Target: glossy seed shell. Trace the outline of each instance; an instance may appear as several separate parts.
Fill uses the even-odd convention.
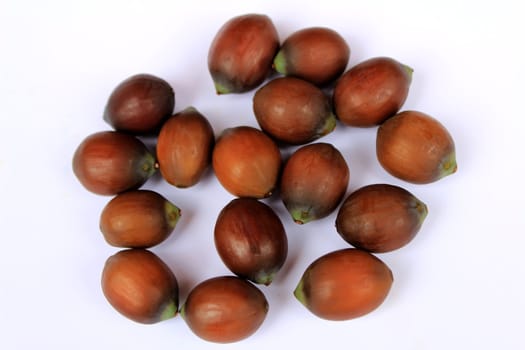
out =
[[[212,151],[215,141],[213,129],[207,118],[200,113],[194,108],[191,107],[170,117],[163,125],[158,136],[156,152],[159,165],[159,169],[164,179],[169,183],[177,187],[184,188],[197,184],[210,164]]]
[[[260,130],[249,126],[240,126],[224,130],[218,139],[214,148],[212,158],[212,165],[217,178],[223,187],[232,194],[239,197],[264,198],[270,196],[276,187],[281,165],[281,157],[279,149],[274,141]]]
[[[253,108],[255,116],[262,130],[278,140],[290,144],[304,144],[317,139],[333,131],[336,125],[336,119],[332,111],[330,100],[322,91],[314,85],[298,78],[288,77],[281,77],[270,81],[256,92],[253,99]]]
[[[285,164],[281,178],[280,188],[282,201],[296,223],[302,224],[325,217],[334,211],[346,192],[350,176],[350,170],[343,156],[333,145],[326,143],[313,143],[297,149],[290,157]]]
[[[84,139],[75,151],[73,158],[73,172],[82,185],[91,192],[102,195],[114,195],[127,190],[136,189],[143,185],[156,171],[155,158],[141,141],[132,135],[114,131],[103,131],[92,134]]]
[[[170,116],[173,112],[175,104],[175,95],[174,91],[168,82],[158,77],[148,74],[138,74],[128,78],[119,84],[112,92],[105,107],[103,119],[117,130],[135,134],[149,134],[157,132],[164,120]]]
[[[405,181],[418,184],[432,183],[456,172],[457,168],[456,156],[454,140],[446,128],[436,119],[426,114],[416,111],[404,111],[389,119],[378,128],[376,142],[376,152],[379,162],[385,170],[394,176]]]
[[[419,231],[428,213],[427,206],[410,192],[398,186],[386,184],[372,184],[360,188],[349,195],[343,202],[339,210],[336,220],[336,229],[343,239],[353,246],[358,248],[377,253],[389,252],[401,248],[410,242]]]
[[[127,249],[119,252],[107,259],[103,270],[101,282],[104,295],[113,307],[124,316],[138,323],[151,324],[166,320],[176,316],[178,309],[178,284],[175,276],[166,264],[156,255],[148,250],[140,249]]]
[[[271,207],[253,198],[236,198],[227,204],[218,215],[214,230],[214,240],[217,251],[221,259],[230,270],[240,277],[249,279],[255,283],[269,285],[286,260],[288,249],[287,237],[283,224]]]
[[[196,335],[205,340],[218,343],[230,343],[240,341],[254,334],[260,327],[266,317],[269,307],[266,297],[259,289],[249,282],[240,278],[232,276],[222,276],[209,279],[195,286],[190,292],[181,310],[181,315],[189,327]]]
[[[279,47],[278,33],[272,21],[268,16],[260,14],[246,14],[229,19],[219,30],[212,42],[208,54],[208,68],[214,82],[216,93],[221,94],[246,92],[258,86],[264,81],[271,71],[272,61]]]
[[[338,33],[332,29],[323,27],[311,27],[299,30],[291,34],[283,43],[274,60],[274,66],[277,71],[285,75],[298,77],[319,86],[324,86],[336,80],[344,71],[348,63],[350,56],[350,47],[343,37]]]
[[[156,245],[162,242],[168,238],[174,229],[180,217],[180,209],[161,195],[156,192],[149,190],[133,190],[124,192],[116,196],[108,202],[102,211],[100,219],[100,229],[107,243],[113,246],[128,248],[148,248]]]
[[[378,125],[398,112],[406,100],[411,82],[413,69],[389,57],[376,57],[362,62],[354,66],[344,74],[336,83],[333,94],[333,103],[337,117],[345,124],[358,127],[369,127]]]
[[[337,321],[353,319],[367,314],[378,308],[385,300],[390,290],[393,280],[392,272],[384,262],[368,252],[352,248],[348,248],[329,253],[317,259],[307,267],[294,292],[295,297],[313,314],[324,319]]]

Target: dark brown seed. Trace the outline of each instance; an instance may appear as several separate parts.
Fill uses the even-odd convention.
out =
[[[350,48],[345,40],[335,31],[331,29],[322,27],[312,27],[299,30],[290,35],[283,43],[274,60],[274,68],[281,74],[299,77],[312,83],[321,86],[328,84],[336,80],[344,71],[348,63],[350,56]]]
[[[173,273],[163,261],[152,252],[142,249],[130,249],[121,251],[108,258],[105,264],[101,281],[103,293],[111,305],[124,316],[136,322],[147,324],[153,324],[176,316],[178,309],[178,283]]]
[[[136,189],[143,185],[156,171],[156,162],[154,157],[142,142],[134,136],[114,131],[105,131],[92,134],[83,140],[74,153],[72,165],[74,174],[86,189],[94,193],[104,195],[114,195],[127,190]]]
[[[296,223],[302,224],[325,217],[334,211],[344,196],[349,182],[350,172],[347,164],[343,156],[333,145],[326,143],[314,143],[300,148],[293,153],[286,163],[283,170],[280,187],[281,191],[281,197],[287,209]]]
[[[279,47],[278,34],[270,18],[266,15],[254,14],[248,14],[235,17],[226,22],[220,29],[213,40],[208,55],[208,67],[218,94],[237,93],[249,91],[262,83],[271,71],[272,61]]]
[[[425,184],[437,181],[448,175],[455,173],[457,169],[454,141],[448,131],[439,121],[428,115],[415,111],[404,111],[389,119],[378,128],[376,143],[376,151],[378,159],[383,168],[392,175],[405,181],[418,184]]]
[[[158,131],[163,121],[173,113],[175,102],[175,95],[173,89],[165,80],[149,74],[139,74],[130,77],[119,84],[112,92],[106,105],[104,112],[104,120],[117,130],[137,134],[150,134]]]
[[[286,260],[288,248],[287,239],[284,227],[280,220],[271,207],[255,199],[249,198],[236,198],[226,205],[221,211],[217,219],[214,231],[214,240],[217,251],[222,260],[231,271],[240,277],[248,279],[256,283],[269,285]]]
[[[161,195],[153,191],[147,190],[135,190],[121,193],[108,202],[101,213],[100,222],[100,228],[106,241],[112,246],[128,248],[146,248],[154,246],[164,241],[173,231],[180,217],[180,209]]]
[[[397,186],[385,184],[374,184],[360,188],[348,196],[340,207],[336,220],[337,231],[345,241],[358,248],[377,253],[386,252],[401,248],[407,244],[415,237],[428,213],[427,206],[407,190]]]
[[[333,103],[337,117],[345,124],[360,127],[368,127],[378,125],[388,118],[397,113],[404,103],[408,95],[413,69],[391,58],[385,57],[377,57],[362,62],[353,67],[348,71],[337,81],[333,95]]]
[[[262,130],[278,140],[290,144],[305,144],[332,132],[336,125],[336,119],[332,111],[330,100],[321,90],[314,85],[298,78],[288,77],[283,77],[272,80],[258,90],[253,99],[253,108],[255,116]]]
[[[224,130],[218,139],[214,148],[212,158],[213,168],[217,178],[223,187],[232,194],[238,197],[264,198],[271,195],[276,185],[281,166],[281,155],[278,147],[272,139],[260,130],[249,126],[239,126]]]
[[[169,183],[177,187],[183,188],[195,185],[200,179],[210,164],[212,151],[215,142],[214,133],[211,125],[207,119],[194,108],[190,107],[170,117],[163,125],[160,131],[157,142],[157,157],[160,171],[164,179]]]
[[[381,305],[386,298],[393,282],[392,272],[386,264],[368,252],[351,248],[330,252],[319,258],[308,266],[294,292],[295,297],[312,313],[321,318],[334,321],[347,320],[362,316],[371,312]]]
[[[189,294],[181,310],[181,315],[195,335],[207,341],[219,343],[230,343],[239,341],[248,337],[257,331],[262,324],[268,311],[269,305],[264,295],[259,289],[249,282],[240,278],[232,276],[223,276],[209,279],[195,286]]]

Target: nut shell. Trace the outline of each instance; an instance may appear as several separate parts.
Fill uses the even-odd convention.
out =
[[[156,171],[156,162],[154,157],[140,140],[131,135],[113,131],[103,131],[92,134],[84,139],[77,148],[74,154],[72,165],[75,176],[86,189],[94,193],[102,195],[114,195],[127,190],[136,189],[143,185]]]
[[[207,119],[194,108],[191,107],[170,117],[163,125],[158,136],[156,152],[159,165],[159,169],[164,179],[169,183],[177,187],[184,188],[197,184],[210,164],[212,151],[215,142],[214,133],[211,125]]]
[[[178,308],[178,284],[174,275],[167,265],[157,256],[148,250],[140,249],[127,249],[119,252],[107,259],[103,270],[101,282],[103,293],[111,305],[124,316],[138,323],[153,324],[176,316]]]
[[[135,134],[149,134],[157,132],[164,120],[172,114],[175,106],[175,93],[171,86],[164,80],[158,77],[148,74],[138,74],[128,78],[119,84],[112,92],[106,104],[103,119],[117,130]]]
[[[374,184],[360,188],[349,195],[343,202],[339,210],[336,220],[336,229],[343,239],[355,247],[377,253],[389,252],[401,248],[410,242],[419,231],[428,212],[427,206],[410,192],[398,186],[386,184]]]
[[[425,184],[434,182],[456,172],[457,166],[454,140],[446,128],[436,119],[426,114],[416,111],[404,111],[389,119],[378,128],[376,142],[376,152],[379,162],[385,170],[394,176],[405,181],[418,184]]]
[[[283,169],[280,186],[283,203],[296,223],[302,224],[325,217],[332,213],[343,198],[349,182],[350,171],[344,157],[333,145],[326,143],[314,143],[302,147],[296,150],[287,161]]]
[[[108,202],[101,213],[100,222],[100,228],[107,243],[113,246],[128,248],[148,248],[156,245],[167,239],[174,229],[180,217],[180,209],[161,195],[153,191],[147,190],[132,190],[120,194],[116,196]]]
[[[384,262],[368,252],[352,248],[330,252],[317,259],[308,266],[294,292],[295,297],[313,314],[324,319],[337,321],[353,319],[362,316],[371,312],[380,306],[386,298],[393,282],[392,272]]]
[[[270,73],[273,59],[279,47],[279,40],[277,31],[269,16],[258,14],[247,14],[232,18],[221,27],[213,40],[208,53],[208,67],[218,94],[246,92],[260,85]]]
[[[377,57],[359,63],[346,72],[336,83],[333,94],[333,103],[337,117],[345,124],[360,127],[369,127],[381,124],[385,120],[398,112],[404,103],[408,95],[413,69],[389,57]]]
[[[248,279],[256,283],[269,285],[286,260],[288,249],[287,238],[283,224],[271,207],[253,198],[236,198],[226,205],[220,212],[215,225],[214,234],[214,240],[217,251],[222,260],[231,271],[240,277]]]
[[[274,66],[277,71],[285,75],[295,76],[308,81],[319,86],[324,86],[336,80],[344,71],[348,63],[350,56],[350,47],[341,35],[329,28],[321,27],[312,27],[299,30],[293,33],[287,38],[284,41],[274,60]]]
[[[181,315],[189,327],[196,335],[205,340],[218,343],[230,343],[239,341],[248,337],[257,331],[262,324],[268,311],[269,305],[263,293],[251,283],[240,278],[232,276],[222,276],[209,279],[195,286],[190,292],[181,310]]]
[[[333,131],[336,125],[336,119],[332,111],[330,100],[320,89],[307,81],[291,77],[282,77],[270,81],[256,92],[253,99],[253,108],[255,116],[262,130],[278,140],[290,144],[304,144],[317,139]]]
[[[212,164],[217,178],[223,187],[232,194],[239,197],[265,198],[271,195],[276,186],[281,166],[281,155],[278,147],[272,139],[260,130],[249,126],[239,126],[224,130],[218,139],[214,148],[212,158]]]

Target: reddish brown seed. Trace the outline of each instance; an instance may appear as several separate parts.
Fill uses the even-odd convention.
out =
[[[302,224],[325,217],[334,211],[343,198],[349,182],[350,172],[347,164],[343,156],[333,145],[326,143],[314,143],[302,147],[296,150],[287,161],[283,170],[280,187],[281,191],[281,197],[287,209],[296,223]]]
[[[248,279],[256,283],[269,285],[286,260],[288,249],[287,237],[281,221],[271,207],[253,198],[236,198],[226,205],[220,212],[215,225],[214,234],[214,240],[217,251],[225,265],[234,273],[240,277]]]
[[[374,184],[360,188],[349,195],[344,201],[339,210],[336,220],[336,229],[343,239],[355,247],[377,253],[382,253],[401,248],[410,242],[419,231],[428,212],[426,205],[407,190],[397,186],[385,184]]]
[[[352,319],[368,314],[380,306],[386,298],[393,282],[393,276],[391,271],[385,263],[368,252],[351,248],[330,252],[319,258],[308,266],[294,292],[295,297],[312,313],[321,318],[335,321]]]
[[[321,86],[328,84],[336,80],[344,71],[348,63],[350,56],[350,47],[341,35],[332,29],[321,27],[310,27],[295,32],[288,37],[283,43],[274,60],[274,68],[281,74],[299,77],[312,83]]]
[[[217,178],[223,187],[232,194],[238,197],[264,198],[271,195],[276,185],[281,165],[281,155],[278,147],[272,139],[260,130],[249,126],[239,126],[224,130],[218,139],[214,148],[212,158],[212,164]]]
[[[218,94],[239,93],[253,89],[262,83],[271,71],[272,61],[279,47],[278,33],[271,19],[267,15],[253,14],[248,14],[232,18],[223,25],[213,39],[208,55],[208,67]]]
[[[413,69],[391,58],[385,57],[377,57],[362,62],[353,67],[338,80],[334,89],[333,100],[336,115],[344,124],[360,127],[368,127],[378,125],[388,118],[397,113],[404,103],[408,95]]]
[[[250,282],[234,276],[223,276],[209,279],[195,286],[189,294],[181,310],[181,315],[195,335],[207,341],[219,343],[230,343],[242,340],[250,336],[258,330],[266,317],[269,306],[264,294]]]
[[[113,131],[104,131],[92,134],[83,140],[74,153],[72,165],[74,174],[85,188],[94,193],[104,195],[114,195],[124,191],[138,188],[144,184],[148,178],[152,176],[156,170],[154,157],[140,140],[131,135]]]
[[[177,187],[183,188],[195,185],[201,178],[205,171],[211,163],[211,157],[213,146],[215,142],[214,133],[211,125],[207,119],[192,106],[170,117],[163,125],[158,136],[156,152],[160,171],[164,179],[169,183]]]
[[[175,104],[175,95],[173,89],[165,80],[149,74],[138,74],[128,78],[119,84],[112,92],[106,105],[104,112],[104,120],[117,130],[137,134],[149,134],[157,131],[164,120],[172,114]]]
[[[146,248],[154,246],[164,241],[173,231],[180,217],[180,209],[161,195],[153,191],[147,190],[135,190],[121,193],[109,201],[104,208],[101,214],[100,221],[100,228],[107,243],[113,246],[128,248]]]
[[[147,324],[153,324],[176,316],[178,309],[178,284],[174,275],[167,265],[157,256],[152,252],[142,249],[127,249],[119,252],[107,259],[103,270],[101,283],[103,292],[110,304],[122,315],[136,322]]]
[[[437,181],[448,175],[455,173],[457,169],[454,141],[446,128],[436,119],[423,113],[415,111],[404,111],[389,119],[378,128],[376,143],[376,151],[378,159],[383,168],[392,175],[405,181],[418,184],[425,184]]]
[[[319,88],[309,82],[293,77],[282,77],[270,81],[256,92],[253,99],[253,108],[255,116],[262,130],[278,140],[290,144],[305,144],[332,132],[336,125],[336,119],[332,111],[330,100]]]

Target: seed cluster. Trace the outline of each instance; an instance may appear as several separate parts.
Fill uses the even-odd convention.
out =
[[[123,249],[107,259],[102,275],[102,290],[109,303],[123,316],[140,323],[156,323],[180,314],[193,333],[206,341],[226,343],[239,341],[255,333],[265,319],[269,305],[259,285],[269,285],[286,261],[288,242],[284,226],[272,207],[259,200],[278,193],[292,220],[303,225],[328,216],[339,208],[335,224],[336,230],[351,246],[316,258],[305,270],[293,294],[313,315],[330,320],[347,320],[365,315],[380,306],[387,296],[394,280],[391,269],[374,254],[400,249],[410,242],[421,228],[428,211],[426,204],[402,187],[386,184],[372,184],[362,187],[344,198],[350,178],[350,169],[336,145],[315,141],[332,132],[338,123],[359,127],[378,127],[376,149],[378,161],[387,172],[404,181],[422,184],[434,182],[456,171],[455,147],[451,135],[437,119],[418,111],[400,111],[408,95],[414,69],[388,57],[373,57],[346,70],[350,56],[350,47],[341,35],[329,28],[315,27],[301,29],[280,43],[277,30],[268,15],[248,14],[232,18],[219,29],[209,49],[208,68],[218,94],[236,94],[257,89],[253,98],[253,111],[260,128],[240,125],[223,130],[216,139],[211,123],[193,106],[174,114],[176,92],[161,78],[146,74],[133,75],[118,85],[108,99],[103,118],[115,130],[93,133],[81,142],[73,157],[73,172],[83,186],[94,194],[113,196],[101,212],[100,229],[107,243]],[[189,188],[197,183],[210,165],[222,187],[236,197],[218,213],[213,235],[218,255],[233,275],[211,278],[193,287],[184,303],[179,305],[179,289],[176,277],[166,264],[148,249],[163,242],[174,230],[181,215],[181,209],[158,193],[140,188],[158,169],[167,183],[180,188]],[[150,152],[137,136],[156,135],[156,153]],[[281,155],[280,145],[300,145],[285,161]],[[268,80],[272,70],[281,76]]]

